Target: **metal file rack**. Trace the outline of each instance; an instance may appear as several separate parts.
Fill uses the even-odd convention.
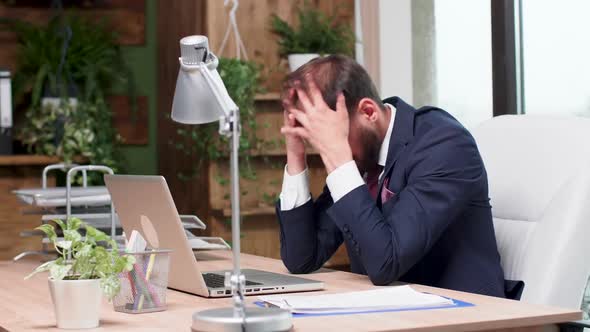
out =
[[[99,172],[113,174],[112,168],[101,165],[53,164],[45,167],[42,174],[42,188],[22,189],[12,191],[23,204],[32,207],[22,213],[40,215],[41,225],[55,219],[66,220],[71,217],[77,217],[96,228],[102,230],[109,230],[113,239],[122,244],[125,240],[121,234],[122,230],[113,206],[110,195],[106,187],[102,186],[87,186],[87,172]],[[195,250],[222,249],[229,249],[229,245],[222,238],[200,237],[194,236],[188,229],[205,229],[206,225],[197,217],[193,215],[180,215],[183,226],[187,233],[187,237]],[[65,187],[47,187],[47,173],[56,170],[67,172]],[[29,255],[52,256],[49,245],[49,239],[42,237],[42,250],[32,250],[23,252],[14,257],[14,262]],[[20,233],[21,237],[44,236],[41,231],[24,231]],[[82,186],[76,187],[71,185],[74,178],[80,171],[82,175]]]
[[[22,203],[29,205],[32,209],[24,213],[29,214],[36,214],[41,215],[41,225],[51,220],[58,219],[66,220],[70,217],[77,217],[99,229],[105,230],[110,228],[111,234],[117,241],[116,232],[118,222],[106,187],[102,186],[89,187],[87,183],[87,175],[89,171],[96,171],[113,174],[112,168],[100,165],[54,164],[43,168],[41,188],[21,189],[13,191]],[[47,176],[49,172],[54,170],[67,171],[66,182],[66,187],[56,187],[48,188],[47,183]],[[14,257],[14,261],[32,255],[51,256],[49,241],[45,236],[42,240],[42,249],[38,251],[25,251]],[[82,187],[72,187],[72,179],[78,172],[82,172]],[[43,236],[43,232],[35,231],[24,231],[19,234],[24,237]]]

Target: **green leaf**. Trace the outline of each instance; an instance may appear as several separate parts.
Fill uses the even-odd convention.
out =
[[[31,273],[24,278],[26,280],[39,273],[42,272],[48,271],[54,265],[56,261],[54,260],[52,261],[50,261],[46,262],[39,266]]]
[[[104,278],[101,278],[100,284],[104,295],[110,300],[119,293],[121,285],[120,284],[120,280],[118,276],[119,275],[110,275]]]
[[[70,229],[68,229],[64,231],[64,240],[68,241],[72,243],[71,245],[75,245],[76,242],[80,242],[82,238],[81,234],[78,231]]]
[[[53,225],[48,224],[44,224],[42,225],[37,227],[34,229],[42,231],[48,238],[51,242],[55,242],[57,238],[57,236],[54,228]]]
[[[107,235],[107,234],[89,225],[85,224],[84,225],[85,230],[86,228],[86,233],[87,241],[91,241],[95,243],[97,242],[106,241],[111,238]]]
[[[125,264],[123,268],[124,271],[131,271],[133,268],[133,266],[136,262],[136,258],[132,255],[126,255],[122,257],[125,259]]]
[[[50,266],[49,270],[51,278],[55,280],[62,280],[68,273],[72,267],[72,265],[70,264],[63,264],[65,265],[58,264],[54,264]]]
[[[91,255],[93,250],[93,245],[91,244],[83,244],[76,252],[74,256],[75,258],[79,258]]]
[[[79,229],[82,223],[82,220],[78,218],[74,217],[72,217],[67,220],[67,228],[71,230],[75,230]]]
[[[57,241],[54,243],[56,246],[67,250],[71,248],[72,246],[72,241],[62,240],[61,241]]]
[[[61,220],[59,219],[55,219],[51,221],[55,222],[58,226],[59,225],[62,230],[62,231],[67,229],[67,227],[65,223]]]

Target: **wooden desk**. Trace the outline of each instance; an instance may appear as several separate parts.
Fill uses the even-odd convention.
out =
[[[299,318],[293,318],[295,331],[366,331],[371,330],[388,331],[541,331],[543,327],[549,326],[557,323],[581,319],[581,312],[575,310],[555,308],[436,288],[417,285],[412,285],[418,290],[438,294],[473,303],[474,307],[433,310]],[[9,331],[43,331],[55,329],[55,319],[45,275],[39,275],[27,281],[22,279],[38,263],[32,259],[16,263],[0,261],[0,326]],[[101,326],[96,331],[190,331],[192,313],[207,308],[231,306],[231,299],[207,299],[175,291],[169,290],[167,299],[168,307],[167,311],[157,313],[134,315],[115,312],[110,304],[104,301],[101,316]],[[340,271],[324,270],[307,276],[325,282],[326,288],[325,292],[339,292],[374,288],[367,277]],[[230,251],[199,253],[200,264],[205,271],[231,268]],[[263,269],[281,273],[287,272],[282,263],[277,260],[244,254],[242,260],[243,267]],[[254,301],[255,297],[249,297],[249,302]]]

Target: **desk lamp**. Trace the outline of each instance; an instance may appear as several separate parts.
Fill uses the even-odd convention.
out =
[[[173,102],[171,116],[174,121],[186,124],[202,124],[219,121],[219,134],[230,138],[230,163],[232,231],[233,271],[225,273],[225,287],[231,290],[233,301],[233,308],[223,308],[213,309],[197,312],[193,315],[192,331],[288,331],[292,328],[291,313],[285,310],[274,308],[246,307],[244,301],[245,278],[240,269],[240,204],[238,152],[240,131],[239,110],[237,106],[230,97],[216,69],[218,65],[218,58],[209,51],[207,36],[194,35],[180,39],[181,58],[179,58],[180,66]]]

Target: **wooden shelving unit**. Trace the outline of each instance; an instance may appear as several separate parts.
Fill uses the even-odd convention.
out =
[[[280,90],[288,68],[287,60],[279,56],[277,38],[269,29],[269,20],[273,13],[293,24],[297,19],[297,9],[306,5],[306,0],[241,0],[239,9],[236,14],[242,40],[246,47],[249,59],[263,66],[263,88],[268,92],[255,95],[257,114],[256,137],[268,142],[283,142],[280,128],[283,124],[283,113]],[[279,227],[275,213],[274,203],[281,189],[286,158],[283,144],[270,144],[251,152],[251,159],[257,179],[240,179],[241,199],[241,215],[243,220],[242,237],[242,252],[276,258],[280,257]],[[159,129],[160,172],[169,178],[172,193],[179,211],[189,213],[200,212],[208,225],[205,235],[220,236],[227,240],[231,239],[229,187],[225,182],[229,181],[228,159],[223,159],[213,162],[194,180],[181,182],[175,178],[184,165],[195,162],[178,152],[167,152],[169,136],[174,134],[176,127],[163,125]],[[190,11],[201,15],[186,17],[180,14],[177,6],[159,5],[159,12],[159,56],[164,59],[161,68],[161,91],[173,91],[178,63],[172,60],[177,57],[177,36],[198,33],[208,34],[210,49],[218,51],[228,23],[227,9],[219,0],[206,0],[202,2],[179,0],[184,4],[183,11]],[[329,14],[339,13],[337,20],[352,24],[354,16],[354,2],[350,0],[313,0],[308,3]],[[317,197],[322,191],[325,183],[326,171],[317,152],[308,150],[308,164],[310,175],[310,188],[313,196]],[[231,57],[236,56],[234,38],[230,33],[225,51],[217,56]],[[169,93],[159,95],[159,107],[167,113],[172,101]],[[180,17],[173,20],[167,17]]]

